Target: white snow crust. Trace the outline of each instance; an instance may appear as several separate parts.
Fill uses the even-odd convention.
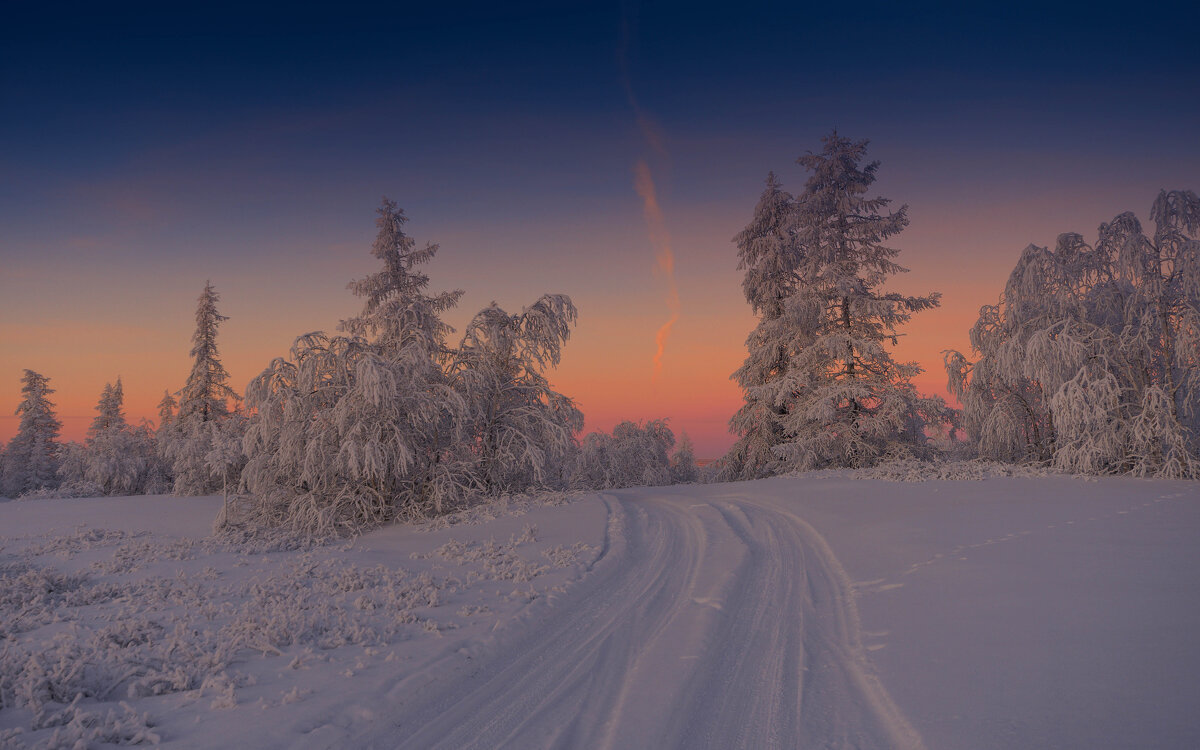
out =
[[[1200,490],[1195,483],[1115,478],[991,477],[978,481],[905,482],[820,475],[724,484],[625,489],[542,502],[509,501],[416,527],[389,527],[355,539],[321,543],[282,535],[235,541],[208,536],[221,498],[139,497],[0,501],[0,747],[76,747],[146,743],[180,747],[980,748],[1200,748],[1200,638]]]

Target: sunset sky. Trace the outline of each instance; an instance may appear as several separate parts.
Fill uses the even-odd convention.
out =
[[[514,312],[546,291],[567,293],[581,318],[552,381],[581,404],[592,430],[620,420],[666,417],[710,458],[728,448],[727,420],[742,398],[729,376],[740,364],[753,319],[742,295],[733,236],[748,222],[769,170],[798,193],[806,176],[794,161],[830,131],[871,141],[869,155],[882,162],[876,193],[910,205],[911,226],[893,241],[910,273],[894,281],[896,291],[944,293],[942,308],[915,316],[897,353],[926,367],[917,385],[926,392],[945,393],[940,350],[962,348],[981,304],[994,302],[1023,247],[1076,230],[1092,241],[1098,224],[1131,209],[1144,220],[1159,188],[1200,190],[1200,48],[1195,7],[1143,4],[1061,11],[1039,5],[952,10],[908,3],[752,6],[757,4],[511,2],[248,10],[202,3],[167,11],[155,5],[31,16],[33,2],[6,7],[0,40],[0,440],[13,435],[22,370],[30,367],[50,377],[66,439],[81,439],[104,383],[122,377],[130,418],[151,417],[164,389],[177,390],[187,376],[196,298],[210,279],[222,297],[219,345],[237,391],[307,330],[330,330],[360,307],[345,283],[373,271],[374,212],[385,194],[406,210],[410,235],[442,246],[429,270],[433,288],[467,290],[450,321],[457,329],[492,300]],[[677,312],[677,321],[662,337],[661,371],[655,376],[656,335]]]

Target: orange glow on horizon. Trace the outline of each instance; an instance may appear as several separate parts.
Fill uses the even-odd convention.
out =
[[[645,273],[645,236],[664,224],[650,222],[661,196],[647,190],[654,182],[642,179],[644,196],[636,198],[638,214],[559,221],[554,236],[570,241],[573,264],[550,265],[533,280],[511,259],[530,246],[529,236],[510,226],[498,241],[492,227],[475,234],[419,227],[417,235],[440,241],[444,252],[430,265],[434,288],[467,288],[467,297],[446,319],[461,332],[473,312],[494,299],[514,310],[548,290],[570,293],[581,314],[558,368],[547,373],[557,390],[577,400],[586,415],[586,430],[609,429],[618,421],[668,418],[675,434],[689,433],[701,458],[719,457],[733,443],[727,424],[743,398],[730,376],[745,359],[745,339],[756,323],[742,295],[731,238],[750,212],[743,204],[725,212],[703,205],[679,210],[677,230],[666,241],[672,254],[657,253],[655,269],[673,271],[679,315],[664,332],[661,318],[664,288],[660,279]],[[196,294],[210,275],[222,296],[219,310],[231,319],[222,323],[218,343],[232,386],[239,392],[276,356],[286,356],[295,336],[310,330],[331,330],[360,305],[345,289],[345,282],[372,270],[376,263],[365,250],[369,229],[359,239],[304,258],[287,284],[280,284],[275,264],[260,261],[228,279],[207,268],[161,273],[180,279],[164,289],[145,289],[115,275],[91,274],[71,297],[96,294],[27,319],[12,314],[0,323],[0,438],[5,443],[16,433],[21,371],[27,366],[49,377],[64,440],[83,440],[104,384],[122,377],[128,421],[155,420],[164,389],[179,390],[188,376]],[[893,354],[898,361],[917,361],[926,371],[913,380],[919,392],[947,397],[941,350],[954,347],[967,352],[967,335],[981,304],[994,302],[1021,244],[1003,237],[989,238],[972,255],[972,277],[962,278],[960,240],[969,216],[958,221],[928,222],[906,231],[900,259],[914,271],[896,277],[887,290],[910,294],[943,291],[943,306],[917,315],[903,327]],[[647,377],[646,367],[663,346],[656,379]],[[113,310],[113,297],[91,291],[104,287],[128,302]],[[502,241],[501,252],[485,255],[472,250]],[[687,263],[675,263],[674,251],[687,247]],[[657,329],[663,336],[652,339],[640,332]],[[82,310],[103,311],[89,317]]]

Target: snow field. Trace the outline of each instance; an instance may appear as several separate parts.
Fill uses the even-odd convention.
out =
[[[597,548],[580,539],[603,521],[574,518],[567,536],[551,518],[548,536],[539,530],[533,505],[507,507],[488,526],[489,535],[460,539],[464,525],[421,533],[411,528],[386,529],[368,539],[323,543],[281,536],[237,542],[205,538],[221,499],[152,497],[29,501],[0,504],[0,747],[49,748],[151,742],[191,746],[290,747],[320,724],[323,704],[355,703],[377,673],[419,673],[421,664],[485,640],[535,602],[567,587],[595,557]]]
[[[1187,750],[1200,746],[1200,699],[1200,490],[1194,482],[1105,478],[995,476],[992,466],[932,472],[986,477],[976,481],[892,481],[829,473],[726,484],[627,489],[563,499],[555,506],[519,500],[485,506],[417,527],[386,527],[349,542],[317,544],[280,536],[221,542],[205,537],[219,499],[121,498],[0,503],[0,699],[0,746],[47,748],[150,741],[181,747],[413,748],[572,747],[631,748],[1161,748]],[[920,480],[902,465],[883,475]]]

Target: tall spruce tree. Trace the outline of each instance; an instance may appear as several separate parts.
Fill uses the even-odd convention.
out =
[[[740,438],[726,459],[726,475],[749,477],[780,470],[869,465],[886,456],[910,455],[924,449],[926,425],[948,425],[950,412],[940,398],[919,396],[910,380],[922,371],[916,364],[895,362],[886,346],[898,343],[898,329],[916,312],[938,306],[939,294],[909,296],[883,290],[889,277],[907,270],[894,261],[900,251],[883,244],[907,226],[907,205],[883,214],[891,200],[865,195],[876,178],[879,162],[863,163],[868,142],[848,140],[834,133],[824,138],[822,151],[801,156],[797,162],[811,172],[802,194],[792,200],[771,176],[751,224],[737,237],[746,297],[761,320],[748,341],[748,360],[733,376],[745,390],[746,404],[730,423]]]
[[[744,389],[745,401],[731,420],[731,428],[739,437],[723,461],[723,477],[749,479],[767,475],[779,460],[772,449],[784,441],[781,420],[786,411],[784,403],[775,403],[773,384],[787,369],[789,350],[785,343],[789,321],[784,318],[785,302],[795,291],[800,253],[794,237],[793,222],[794,200],[782,187],[772,171],[749,225],[733,239],[739,250],[738,269],[746,272],[743,283],[745,297],[760,321],[747,340],[748,357],[732,378]]]
[[[48,378],[32,370],[26,369],[22,378],[22,400],[15,412],[20,418],[18,430],[4,453],[4,493],[12,498],[31,491],[56,487],[59,483],[57,475],[62,447],[57,440],[62,427],[54,412],[54,405],[48,398],[55,390],[50,387]]]
[[[216,468],[209,459],[218,433],[228,432],[229,425],[217,425],[231,418],[229,403],[240,401],[239,396],[228,384],[229,376],[220,359],[216,341],[219,324],[228,318],[217,311],[219,296],[210,281],[206,285],[198,300],[192,351],[193,365],[179,398],[177,415],[170,423],[161,425],[158,432],[159,450],[169,461],[174,479],[174,493],[181,495],[200,495],[218,493],[229,484],[224,458]]]
[[[196,415],[203,423],[228,415],[228,401],[237,401],[239,397],[228,384],[229,376],[220,359],[216,341],[219,324],[229,318],[218,313],[216,303],[221,299],[209,280],[199,298],[196,313],[196,329],[192,339],[194,345],[190,353],[193,360],[193,367],[181,392],[179,403],[179,416],[182,420]]]

